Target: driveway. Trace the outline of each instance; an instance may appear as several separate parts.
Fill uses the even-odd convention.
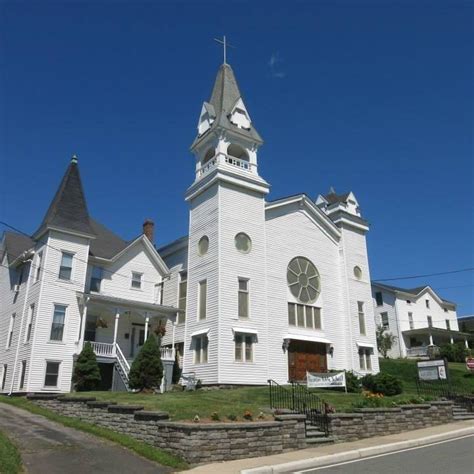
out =
[[[147,460],[120,446],[94,436],[62,426],[43,417],[5,404],[0,403],[0,430],[4,431],[14,442],[19,448],[24,466],[29,474],[81,474],[85,472],[124,473],[170,473],[172,469],[159,465]]]

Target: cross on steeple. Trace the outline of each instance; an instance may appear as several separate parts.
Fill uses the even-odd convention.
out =
[[[214,42],[215,41],[218,43],[223,45],[223,64],[227,64],[227,60],[226,62],[227,56],[227,47],[231,47],[235,48],[234,46],[228,43],[227,43],[225,34],[224,36],[223,34],[223,38],[222,40],[220,39],[214,38]]]

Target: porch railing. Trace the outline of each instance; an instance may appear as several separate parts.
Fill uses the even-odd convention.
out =
[[[270,396],[270,405],[272,409],[288,409],[294,412],[306,415],[307,423],[317,427],[327,435],[329,430],[328,407],[326,402],[308,390],[305,386],[292,382],[288,388],[280,385],[272,380],[268,380]]]
[[[428,346],[421,346],[419,347],[407,348],[407,355],[408,357],[412,357],[427,356],[428,354]]]
[[[97,356],[108,357],[115,357],[115,355],[114,344],[108,343],[89,341],[94,351],[94,352]]]
[[[174,360],[175,358],[175,351],[171,348],[161,348],[161,359],[164,360]]]

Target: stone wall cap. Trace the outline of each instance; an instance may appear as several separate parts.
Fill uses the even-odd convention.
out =
[[[113,405],[117,405],[117,403],[116,402],[100,401],[90,401],[86,403],[89,408],[106,408],[109,406]]]
[[[70,396],[67,396],[59,398],[59,401],[67,403],[68,402],[72,402],[85,403],[93,401],[97,401],[95,397],[86,397]]]
[[[27,399],[36,400],[55,400],[64,397],[65,396],[60,394],[44,393],[28,393],[26,396]]]
[[[304,420],[307,418],[306,415],[302,414],[283,414],[281,415],[275,415],[275,420],[278,421],[298,420]]]
[[[109,404],[107,408],[108,412],[112,413],[133,414],[137,411],[141,411],[145,408],[143,406],[135,405],[113,405]]]
[[[431,404],[407,404],[405,405],[401,405],[399,406],[400,408],[405,410],[408,409],[427,409],[431,408]]]
[[[159,411],[150,411],[140,410],[142,411],[137,411],[134,416],[135,420],[148,421],[161,420],[165,420],[169,419],[169,415],[167,412]]]
[[[281,422],[272,421],[266,422],[256,422],[228,423],[224,422],[220,423],[192,423],[178,422],[164,421],[156,423],[158,427],[165,427],[181,429],[189,431],[196,431],[227,430],[256,429],[281,427],[282,426]]]
[[[449,400],[439,400],[437,401],[432,401],[428,403],[431,405],[453,405],[453,402]]]
[[[363,414],[361,413],[331,413],[327,415],[330,418],[363,418]]]
[[[398,407],[389,408],[387,407],[380,407],[378,408],[361,408],[354,410],[358,413],[375,413],[394,412],[400,412],[402,408]],[[412,406],[411,404],[410,407]]]

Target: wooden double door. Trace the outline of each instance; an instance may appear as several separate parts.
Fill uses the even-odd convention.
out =
[[[322,373],[327,372],[327,364],[326,345],[321,343],[311,342],[307,341],[291,340],[289,346],[288,352],[289,374],[289,381],[303,381],[306,377],[306,372]]]

